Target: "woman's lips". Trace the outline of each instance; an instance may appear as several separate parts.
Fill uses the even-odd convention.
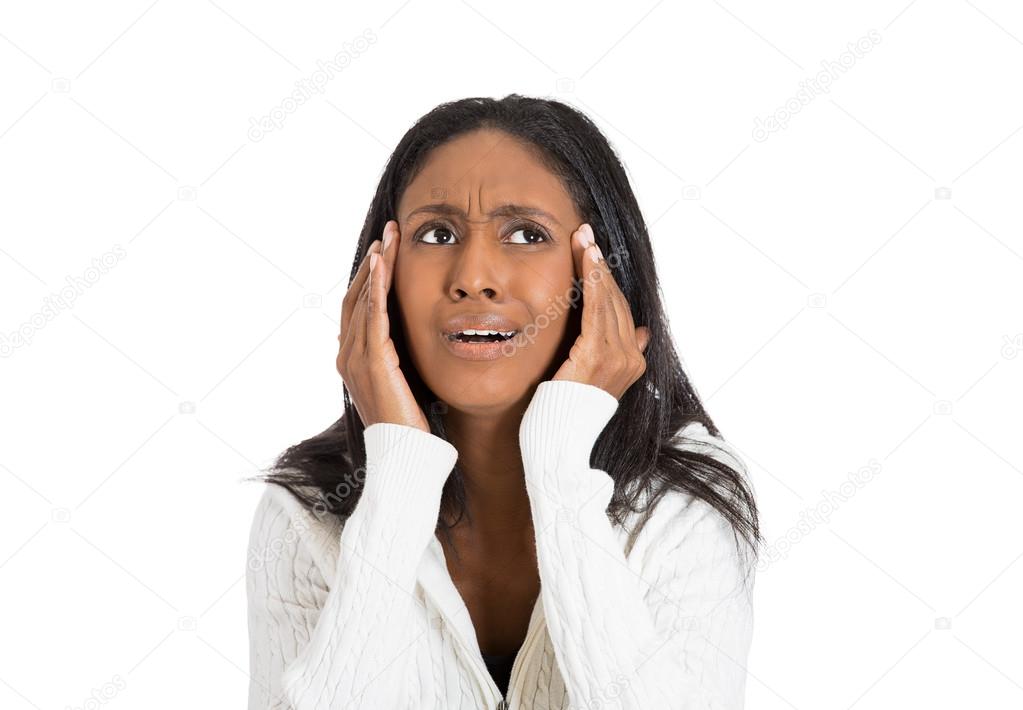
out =
[[[483,361],[489,361],[504,357],[509,357],[514,354],[516,347],[514,338],[489,342],[467,342],[454,339],[446,335],[442,335],[442,340],[450,352],[457,357],[468,360]]]

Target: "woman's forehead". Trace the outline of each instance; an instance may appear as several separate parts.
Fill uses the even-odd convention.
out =
[[[413,211],[423,210],[431,205],[445,205],[475,219],[500,212],[509,205],[544,211],[554,216],[557,223],[566,225],[576,219],[575,207],[560,178],[551,172],[529,151],[525,149],[515,140],[504,140],[499,136],[465,135],[435,149],[419,173],[404,192],[398,206],[400,220],[405,221]]]

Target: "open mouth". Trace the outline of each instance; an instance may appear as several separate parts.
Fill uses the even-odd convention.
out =
[[[452,341],[458,342],[477,343],[488,343],[501,342],[512,339],[519,331],[508,331],[482,330],[468,329],[463,331],[459,331],[447,334],[447,338]]]

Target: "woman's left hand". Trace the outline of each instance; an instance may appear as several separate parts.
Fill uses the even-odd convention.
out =
[[[572,250],[575,267],[583,282],[583,309],[580,335],[573,345],[567,359],[554,375],[553,380],[571,380],[600,387],[618,399],[644,374],[646,367],[644,352],[649,340],[649,329],[644,326],[634,326],[630,308],[593,237],[592,227],[584,223],[572,236]]]

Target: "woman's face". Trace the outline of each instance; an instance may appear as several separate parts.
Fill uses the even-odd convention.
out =
[[[447,405],[462,412],[496,412],[522,403],[534,386],[566,357],[575,328],[569,329],[574,274],[571,236],[582,220],[560,179],[546,169],[514,136],[494,130],[478,130],[456,138],[433,150],[424,166],[400,198],[397,217],[401,236],[392,285],[399,308],[403,333],[414,364],[427,386]],[[449,322],[456,317],[489,315],[506,319],[495,330],[517,329],[521,335],[512,341],[482,346],[450,341],[449,332],[469,325]]]

